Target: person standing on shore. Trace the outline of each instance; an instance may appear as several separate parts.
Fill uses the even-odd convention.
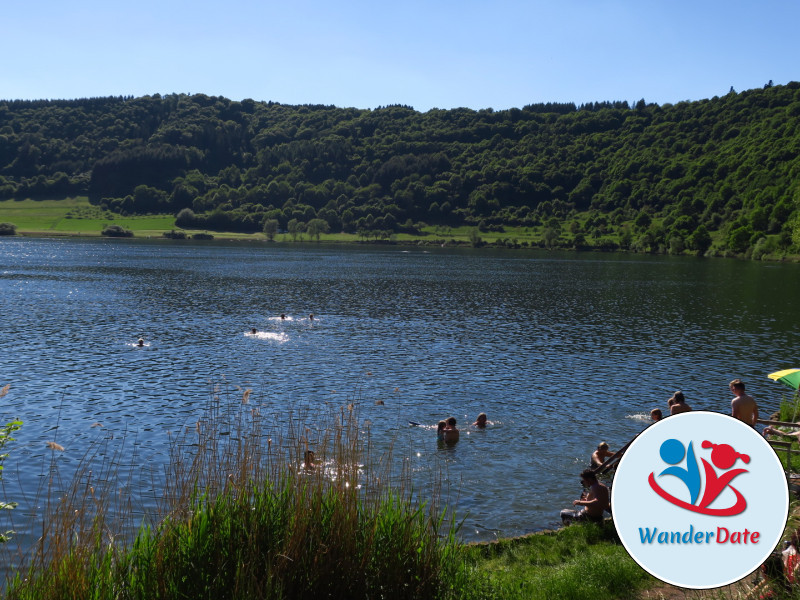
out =
[[[739,379],[734,379],[729,385],[730,390],[735,396],[731,401],[732,416],[740,420],[753,427],[755,427],[759,416],[757,403],[752,397],[745,393],[745,384]]]

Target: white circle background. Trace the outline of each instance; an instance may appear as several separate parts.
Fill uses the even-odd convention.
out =
[[[655,423],[642,432],[629,447],[620,461],[612,486],[612,505],[615,527],[626,550],[639,565],[654,576],[670,584],[686,588],[705,589],[727,585],[744,577],[762,564],[781,540],[787,519],[789,500],[785,474],[775,452],[758,432],[737,419],[718,413],[694,411],[672,416]],[[676,476],[657,477],[668,466],[660,456],[660,445],[667,439],[677,439],[687,447],[691,441],[703,484],[700,494],[702,498],[706,476],[701,457],[711,464],[711,449],[702,449],[704,439],[716,444],[728,444],[740,453],[750,455],[750,463],[737,460],[731,469],[745,468],[748,472],[737,476],[730,482],[746,499],[747,507],[740,515],[723,517],[704,515],[681,508],[660,497],[649,485],[648,476],[653,472],[658,485],[675,497],[690,502],[686,485]],[[642,543],[640,529],[685,533],[691,526],[695,532],[714,531],[709,543],[666,544]],[[760,532],[757,544],[746,544],[716,543],[717,527],[726,527],[730,532],[739,531]],[[727,488],[708,508],[725,508],[735,504],[735,494]],[[676,466],[685,467],[685,460]]]

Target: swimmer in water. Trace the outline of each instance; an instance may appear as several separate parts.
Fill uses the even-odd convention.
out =
[[[487,415],[484,413],[480,413],[477,418],[475,422],[473,424],[474,427],[480,428],[482,429],[486,427],[488,421],[487,420]]]
[[[314,316],[313,314],[309,314],[309,320],[312,321],[314,320]]]
[[[607,442],[602,442],[597,446],[597,450],[594,451],[591,457],[591,468],[595,468],[603,465],[606,460],[611,457],[615,454],[609,450],[609,446]]]
[[[144,342],[143,338],[139,338],[137,342],[137,346],[139,347],[143,347],[144,346]]]
[[[440,440],[444,440],[444,432],[447,424],[444,420],[440,420],[437,425],[437,438]]]
[[[449,417],[446,421],[446,427],[443,432],[443,438],[444,442],[449,444],[454,443],[459,441],[460,433],[456,426],[456,419],[453,417]]]
[[[315,466],[314,461],[315,457],[315,453],[311,450],[305,450],[304,456],[303,465],[305,469],[313,469]]]
[[[286,319],[286,315],[282,313],[280,316],[281,320],[285,320]]]
[[[257,330],[254,326],[252,329],[251,327],[251,333],[252,335],[256,335],[257,334]]]
[[[656,421],[660,421],[663,417],[663,415],[661,409],[656,408],[652,410],[651,409],[650,416],[651,420]]]

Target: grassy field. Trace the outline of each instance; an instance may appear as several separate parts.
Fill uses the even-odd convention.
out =
[[[90,204],[85,196],[60,200],[10,200],[0,201],[0,222],[9,222],[17,225],[17,234],[38,234],[99,236],[105,225],[116,224],[134,231],[137,236],[160,235],[164,232],[174,228],[174,219],[171,215],[124,217],[110,213]]]

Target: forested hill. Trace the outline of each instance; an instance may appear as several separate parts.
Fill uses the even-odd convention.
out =
[[[792,250],[800,161],[800,82],[672,105],[614,103],[532,105],[503,111],[459,109],[418,112],[407,106],[388,106],[372,110],[246,101],[196,95],[97,98],[66,101],[0,101],[0,198],[56,198],[88,193],[91,201],[119,213],[179,213],[178,225],[260,232],[266,222],[297,229],[310,224],[335,231],[411,231],[423,224],[473,225],[483,230],[514,226],[543,228],[548,245],[605,243],[643,251],[706,251],[711,243],[710,233],[732,252],[743,252],[758,244]]]

